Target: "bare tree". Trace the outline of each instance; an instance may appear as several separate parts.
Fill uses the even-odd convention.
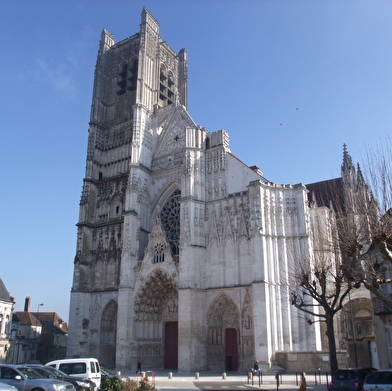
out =
[[[325,322],[326,334],[328,341],[330,368],[332,374],[338,367],[337,352],[336,345],[334,319],[336,315],[342,308],[351,289],[359,287],[359,284],[346,278],[345,271],[341,266],[341,259],[334,212],[327,207],[311,211],[312,245],[309,259],[299,259],[296,263],[294,285],[291,294],[292,304],[300,310],[309,315],[308,322],[311,324],[317,321]]]
[[[390,138],[375,150],[367,147],[366,182],[359,166],[355,168],[345,146],[343,155],[342,174],[340,178],[308,185],[311,222],[312,247],[309,259],[296,262],[295,281],[291,294],[292,304],[309,316],[309,323],[313,323],[317,318],[326,324],[326,334],[328,339],[331,373],[338,368],[334,323],[334,318],[348,300],[349,292],[354,288],[358,288],[362,285],[378,297],[392,309],[392,297],[381,288],[383,284],[392,281],[385,278],[385,262],[392,266],[392,145]],[[326,212],[320,215],[320,208]]]
[[[343,265],[347,278],[359,282],[387,305],[392,308],[392,297],[382,289],[383,285],[392,281],[384,276],[388,266],[392,267],[392,148],[391,140],[389,137],[375,149],[367,147],[365,164],[366,182],[358,164],[355,181],[349,179],[349,175],[343,179],[343,190],[345,195],[343,208],[339,206],[338,230],[340,234],[340,245],[344,261]],[[348,167],[349,171],[356,172],[352,167]]]

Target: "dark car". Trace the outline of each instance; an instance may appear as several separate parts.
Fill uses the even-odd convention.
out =
[[[63,372],[52,367],[48,366],[33,364],[28,364],[25,366],[31,367],[37,372],[46,378],[53,378],[65,381],[70,383],[74,385],[76,391],[82,391],[87,390],[94,391],[96,388],[96,384],[88,379],[86,379],[70,376]]]
[[[329,385],[329,391],[362,391],[364,381],[367,375],[377,370],[378,369],[372,368],[355,368],[351,369],[339,369],[335,371],[332,377],[332,380]]]

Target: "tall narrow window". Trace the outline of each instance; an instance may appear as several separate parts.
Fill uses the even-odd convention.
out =
[[[125,93],[126,92],[127,78],[128,65],[127,62],[123,62],[120,66],[120,67],[117,79],[117,94],[120,95]]]
[[[128,84],[127,89],[131,91],[135,90],[136,88],[137,83],[138,65],[138,60],[136,59],[134,59],[131,64],[128,74]]]
[[[174,76],[172,72],[171,71],[167,72],[167,71],[164,66],[165,65],[162,65],[160,71],[160,99],[163,107],[167,105],[172,104],[175,98],[175,87]]]

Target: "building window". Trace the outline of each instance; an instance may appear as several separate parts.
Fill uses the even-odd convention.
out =
[[[174,77],[172,72],[167,72],[164,66],[162,64],[160,71],[160,101],[161,99],[162,106],[164,106],[172,104],[175,98],[175,88]]]
[[[123,62],[120,66],[117,78],[117,94],[120,95],[125,93],[126,91],[127,82],[128,64],[127,62]]]
[[[4,332],[6,335],[7,338],[10,334],[10,318],[7,314],[6,318],[4,330]]]
[[[131,65],[129,69],[128,74],[127,89],[131,91],[135,90],[137,85],[138,64],[138,60],[136,59],[135,59],[131,62]]]
[[[154,254],[153,263],[160,263],[164,262],[164,254],[165,246],[161,243],[159,242],[154,245]]]
[[[387,343],[388,353],[389,357],[390,365],[392,365],[392,326],[386,326]]]
[[[173,255],[179,255],[180,224],[180,202],[181,192],[177,189],[170,197],[166,203],[163,207],[161,211],[160,216],[162,224],[167,236]]]

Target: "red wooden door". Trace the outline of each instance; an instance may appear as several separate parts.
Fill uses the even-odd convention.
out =
[[[165,347],[164,368],[167,369],[178,369],[178,322],[167,322],[165,325]]]
[[[237,330],[233,328],[229,328],[231,329],[226,329],[225,334],[225,362],[226,371],[238,371],[238,351],[237,334]]]

